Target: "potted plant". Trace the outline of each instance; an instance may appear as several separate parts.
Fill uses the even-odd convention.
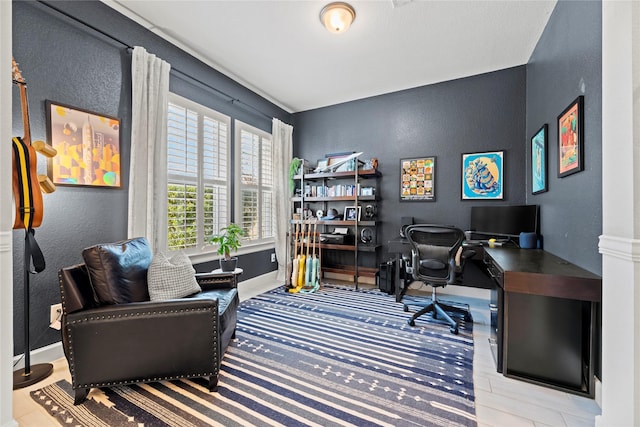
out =
[[[297,158],[293,158],[290,164],[289,173],[288,175],[290,191],[292,194],[295,190],[295,182],[294,177],[299,171],[302,164],[302,159]]]
[[[221,229],[220,234],[214,235],[210,237],[210,242],[218,245],[218,254],[225,256],[220,259],[220,268],[226,272],[231,272],[236,269],[237,261],[237,257],[231,257],[230,253],[237,250],[241,245],[240,237],[244,236],[246,233],[240,226],[234,223],[230,223],[228,226]]]

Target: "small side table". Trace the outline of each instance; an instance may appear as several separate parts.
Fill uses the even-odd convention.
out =
[[[237,268],[231,272],[223,272],[222,269],[218,268],[209,273],[212,276],[216,279],[222,279],[231,278],[231,282],[233,287],[237,287],[238,283],[238,278],[243,272],[243,268]]]

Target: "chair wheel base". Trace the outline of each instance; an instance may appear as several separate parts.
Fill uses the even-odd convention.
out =
[[[457,327],[451,327],[450,330],[451,333],[455,335],[458,335],[459,331]]]

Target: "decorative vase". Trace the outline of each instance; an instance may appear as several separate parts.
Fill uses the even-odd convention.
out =
[[[220,261],[220,267],[223,272],[232,272],[236,269],[237,263],[237,257],[233,257],[229,259],[221,258]]]

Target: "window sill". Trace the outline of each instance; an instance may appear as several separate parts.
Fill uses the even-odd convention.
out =
[[[237,256],[254,253],[275,248],[275,244],[272,240],[268,242],[250,244],[244,244],[235,252],[230,255]],[[207,252],[188,254],[192,264],[199,264],[220,259],[222,256],[218,254],[216,250],[211,250]]]

